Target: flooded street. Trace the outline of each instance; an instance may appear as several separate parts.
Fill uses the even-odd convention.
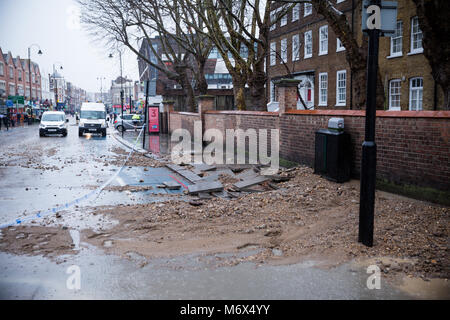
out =
[[[164,203],[173,198],[182,202],[191,199],[183,192],[190,182],[167,168],[153,163],[146,165],[133,158],[101,193],[67,208],[60,212],[1,230],[0,239],[0,290],[0,299],[411,299],[414,295],[400,290],[382,277],[380,290],[368,290],[366,265],[349,262],[337,265],[318,259],[304,259],[300,261],[264,263],[261,258],[267,251],[264,238],[247,238],[241,233],[234,235],[215,231],[216,224],[204,226],[195,218],[181,222],[180,229],[173,229],[179,219],[166,225],[148,224],[150,218],[142,219],[140,206],[156,217],[173,207]],[[66,204],[94,190],[116,174],[129,150],[109,133],[105,138],[87,135],[79,138],[72,118],[68,136],[38,137],[37,126],[17,128],[0,135],[2,149],[0,173],[0,224]],[[73,265],[80,271],[80,289],[74,289],[68,285]],[[182,185],[177,191],[159,187],[166,181],[177,181]],[[275,258],[284,254],[280,249],[270,249]],[[136,136],[130,132],[125,140],[131,143]],[[210,230],[215,236],[203,238],[206,230]],[[193,230],[193,238],[185,238],[184,232],[189,233]],[[15,141],[11,141],[13,131]]]

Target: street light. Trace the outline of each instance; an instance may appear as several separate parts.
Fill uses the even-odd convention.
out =
[[[55,99],[55,106],[57,109],[58,97],[58,91],[57,86],[56,73],[55,64],[59,64],[60,66],[59,70],[63,70],[63,68],[60,62],[54,62],[53,65],[53,77],[54,81]]]
[[[38,55],[42,55],[43,53],[38,44],[31,44],[28,48],[28,61],[29,73],[30,91],[30,100],[29,98],[30,104],[30,119],[32,119],[33,112],[32,107],[32,91],[31,66],[31,49],[34,45],[35,46],[38,48]]]
[[[120,67],[120,78],[121,89],[120,93],[121,105],[121,118],[122,124],[121,122],[122,128],[122,138],[124,134],[123,117],[123,97],[124,99],[123,85],[122,66],[122,58],[121,51],[117,49],[118,53],[119,51]],[[111,52],[109,55],[109,58],[113,58],[113,54]]]
[[[102,85],[102,80],[107,79],[104,77],[97,77],[97,80],[101,80],[100,81],[101,86],[100,84],[101,98],[101,102],[103,102],[103,98]]]

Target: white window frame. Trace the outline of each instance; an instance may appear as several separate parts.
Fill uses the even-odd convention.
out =
[[[9,77],[10,79],[14,79],[14,68],[11,66],[10,65],[8,69],[9,73]]]
[[[305,17],[312,14],[312,4],[310,3],[304,3],[304,17]]]
[[[9,87],[9,95],[16,95],[16,87],[14,83],[8,83]],[[11,87],[14,87],[14,91],[12,94],[11,91]]]
[[[0,62],[0,76],[4,76],[4,63],[2,62]]]
[[[403,34],[403,24],[402,20],[398,20],[396,24],[396,28],[395,33],[390,39],[390,55],[386,58],[391,58],[398,57],[402,56],[403,44],[402,46],[403,37],[402,32]],[[393,50],[395,46],[394,41],[399,41],[399,51],[395,52]]]
[[[285,39],[281,39],[280,44],[280,53],[281,63],[287,63],[288,61],[288,51],[287,38],[283,38]]]
[[[6,93],[6,88],[7,90],[6,85],[6,81],[0,80],[0,89],[3,89]]]
[[[346,70],[340,70],[336,72],[336,106],[346,106],[346,99],[347,87],[347,83]],[[343,88],[339,86],[339,81],[340,81],[339,77],[341,74],[345,75],[345,78],[344,94],[345,99],[340,99],[339,93],[339,89]]]
[[[270,22],[272,23],[276,20],[277,10],[272,10],[270,14]],[[272,26],[271,24],[270,31],[272,31],[276,29],[276,24],[275,22]]]
[[[277,42],[271,42],[270,45],[270,66],[275,66],[276,64],[276,52]]]
[[[339,38],[336,38],[337,42],[336,40],[336,52],[346,51],[344,50],[346,50]]]
[[[328,54],[328,25],[324,25],[319,28],[319,56]],[[322,30],[326,30],[327,31],[323,34]]]
[[[389,81],[389,110],[394,111],[400,111],[401,109],[401,79],[393,79]],[[395,98],[399,98],[394,101],[397,102],[398,100],[398,105],[394,106],[393,104],[394,100],[394,96]],[[394,87],[393,86],[394,84],[399,85]]]
[[[413,17],[410,22],[410,53],[408,54],[416,54],[423,53],[423,36],[419,23],[417,15],[416,17]],[[421,46],[417,48],[414,48],[414,42],[415,44],[414,37],[416,35],[420,35],[420,40]],[[414,26],[415,20],[417,23],[417,32],[414,32]]]
[[[319,106],[327,106],[328,100],[328,75],[325,71],[324,73],[319,73]],[[324,91],[325,93],[325,99],[321,99],[323,98],[322,92]],[[325,77],[325,81],[323,81],[323,77]]]
[[[288,13],[284,14],[282,18],[280,20],[280,27],[282,27],[286,25],[287,25],[288,19],[288,15],[286,14]]]
[[[305,42],[304,51],[304,59],[310,58],[312,57],[313,49],[313,45],[312,30],[311,30],[304,32],[304,44]],[[308,53],[308,47],[310,47],[311,51],[312,52]],[[307,40],[310,39],[310,40],[308,43]],[[311,46],[308,46],[309,45]]]
[[[409,84],[409,110],[412,111],[419,111],[423,110],[423,78],[421,77],[415,77],[410,79]],[[419,105],[417,105],[413,107],[413,95],[414,95],[417,94],[417,99],[416,99]],[[416,80],[420,80],[421,84],[421,86],[414,86],[413,88],[413,82]]]
[[[292,12],[292,22],[297,21],[299,20],[300,16],[300,3],[298,3],[293,7]]]
[[[300,60],[300,38],[299,34],[296,34],[292,36],[292,61],[296,61]]]

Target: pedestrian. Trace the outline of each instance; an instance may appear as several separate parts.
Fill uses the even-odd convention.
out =
[[[3,114],[0,114],[0,132],[1,130],[2,124],[4,116]]]
[[[24,123],[28,123],[26,124],[30,125],[29,120],[28,113],[25,113],[24,116]]]
[[[9,115],[3,117],[3,122],[8,132],[9,128]]]

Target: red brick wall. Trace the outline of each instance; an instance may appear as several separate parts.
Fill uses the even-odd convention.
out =
[[[377,111],[376,133],[377,153],[377,177],[386,179],[391,182],[411,184],[443,190],[450,190],[450,112],[446,111],[436,112],[431,111],[413,112],[405,111],[399,112]],[[350,135],[352,143],[353,175],[358,176],[360,171],[361,151],[361,146],[364,139],[364,130],[365,122],[364,111],[338,110],[316,110],[310,111],[298,110],[284,113],[280,116],[276,113],[265,112],[217,111],[208,111],[205,115],[205,130],[212,128],[217,128],[225,134],[225,129],[280,129],[280,157],[285,159],[312,166],[314,162],[315,130],[327,127],[328,121],[331,117],[344,117],[345,129]],[[181,126],[189,130],[193,129],[193,121],[201,118],[185,113],[171,113],[170,130]]]

